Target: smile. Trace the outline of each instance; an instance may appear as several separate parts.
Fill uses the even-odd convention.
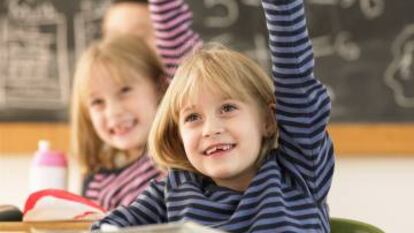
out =
[[[130,120],[117,125],[110,130],[110,133],[116,136],[121,136],[126,134],[136,125],[137,121],[135,120]]]
[[[222,152],[227,152],[233,149],[236,145],[237,144],[219,144],[208,147],[203,153],[203,154],[207,156],[208,156],[216,154]]]

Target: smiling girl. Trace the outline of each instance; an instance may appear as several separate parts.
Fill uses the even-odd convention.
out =
[[[160,178],[163,174],[154,165],[148,155],[147,144],[148,134],[158,106],[169,81],[184,56],[200,43],[199,36],[190,29],[192,15],[187,6],[178,1],[173,4],[158,4],[153,1],[150,5],[152,18],[154,22],[155,34],[157,41],[159,56],[164,66],[160,62],[157,55],[144,39],[130,35],[124,34],[114,35],[93,44],[84,52],[78,62],[73,85],[71,130],[72,136],[72,155],[77,156],[83,175],[83,188],[82,192],[84,196],[95,201],[103,207],[109,210],[121,205],[129,205],[147,187],[150,180]],[[170,17],[171,11],[176,15],[176,20],[167,25],[163,23],[166,17]]]
[[[326,129],[331,107],[326,89],[314,76],[314,63],[312,49],[306,26],[303,0],[262,0],[268,26],[272,61],[272,81],[255,62],[241,54],[219,46],[201,49],[183,63],[179,68],[162,101],[150,132],[149,144],[152,157],[162,167],[168,170],[168,175],[164,180],[152,183],[129,207],[116,209],[103,219],[93,225],[94,230],[107,223],[122,227],[180,221],[191,221],[230,232],[330,232],[327,196],[332,178],[334,165],[333,146]]]

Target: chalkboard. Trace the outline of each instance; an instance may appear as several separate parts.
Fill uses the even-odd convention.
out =
[[[396,0],[392,1],[378,0],[307,0],[311,33],[317,59],[317,74],[330,89],[334,107],[333,116],[334,121],[359,122],[414,122],[414,15],[411,11],[414,7],[414,1]]]
[[[75,61],[82,50],[95,38],[100,37],[100,21],[105,10],[110,4],[109,0],[83,1],[59,0],[2,0],[0,4],[0,121],[62,121],[67,120],[70,95],[71,80],[73,73]]]
[[[310,31],[316,57],[317,75],[328,87],[333,101],[332,121],[339,122],[414,122],[414,13],[414,2],[403,0],[386,1],[382,0],[306,0]],[[0,4],[0,121],[66,121],[70,95],[70,83],[76,59],[82,50],[94,39],[100,37],[100,24],[102,16],[109,4],[110,0],[2,0]],[[206,41],[220,41],[251,56],[269,72],[270,64],[264,16],[258,0],[187,0],[194,13],[194,26]]]

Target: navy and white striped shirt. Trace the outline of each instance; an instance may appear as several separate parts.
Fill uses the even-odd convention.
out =
[[[331,107],[326,89],[314,76],[314,58],[306,26],[303,0],[262,0],[268,26],[273,67],[272,74],[276,90],[276,117],[280,131],[279,147],[269,153],[248,188],[243,192],[239,192],[215,185],[212,181],[200,175],[185,171],[177,170],[170,171],[165,180],[151,183],[149,188],[129,207],[117,209],[93,226],[96,230],[103,222],[121,227],[179,221],[193,221],[208,226],[231,232],[329,232],[329,217],[326,201],[333,174],[334,165],[333,146],[326,129]]]

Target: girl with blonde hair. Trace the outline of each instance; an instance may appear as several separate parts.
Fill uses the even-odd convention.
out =
[[[303,0],[262,0],[268,26],[272,59],[272,80],[251,60],[239,53],[218,47],[201,49],[181,64],[162,101],[150,132],[149,145],[152,157],[162,167],[168,170],[168,175],[163,181],[155,181],[128,207],[118,208],[93,226],[94,230],[108,223],[120,227],[182,221],[192,221],[229,232],[330,232],[327,196],[332,179],[334,163],[333,146],[326,129],[331,107],[326,88],[314,76],[314,63],[312,49],[307,30]]]
[[[83,53],[77,65],[73,87],[71,128],[72,138],[72,154],[76,156],[83,174],[83,195],[95,201],[103,207],[109,210],[121,205],[129,205],[147,186],[149,181],[164,176],[154,165],[148,156],[147,145],[148,134],[159,103],[169,82],[182,58],[201,42],[198,35],[191,30],[189,22],[192,17],[187,7],[174,8],[179,19],[167,25],[162,23],[168,12],[167,8],[161,4],[153,4],[152,9],[152,16],[154,23],[159,55],[164,66],[160,62],[158,57],[144,40],[129,34],[121,34],[109,37],[93,44]],[[182,27],[183,22],[187,23]]]

